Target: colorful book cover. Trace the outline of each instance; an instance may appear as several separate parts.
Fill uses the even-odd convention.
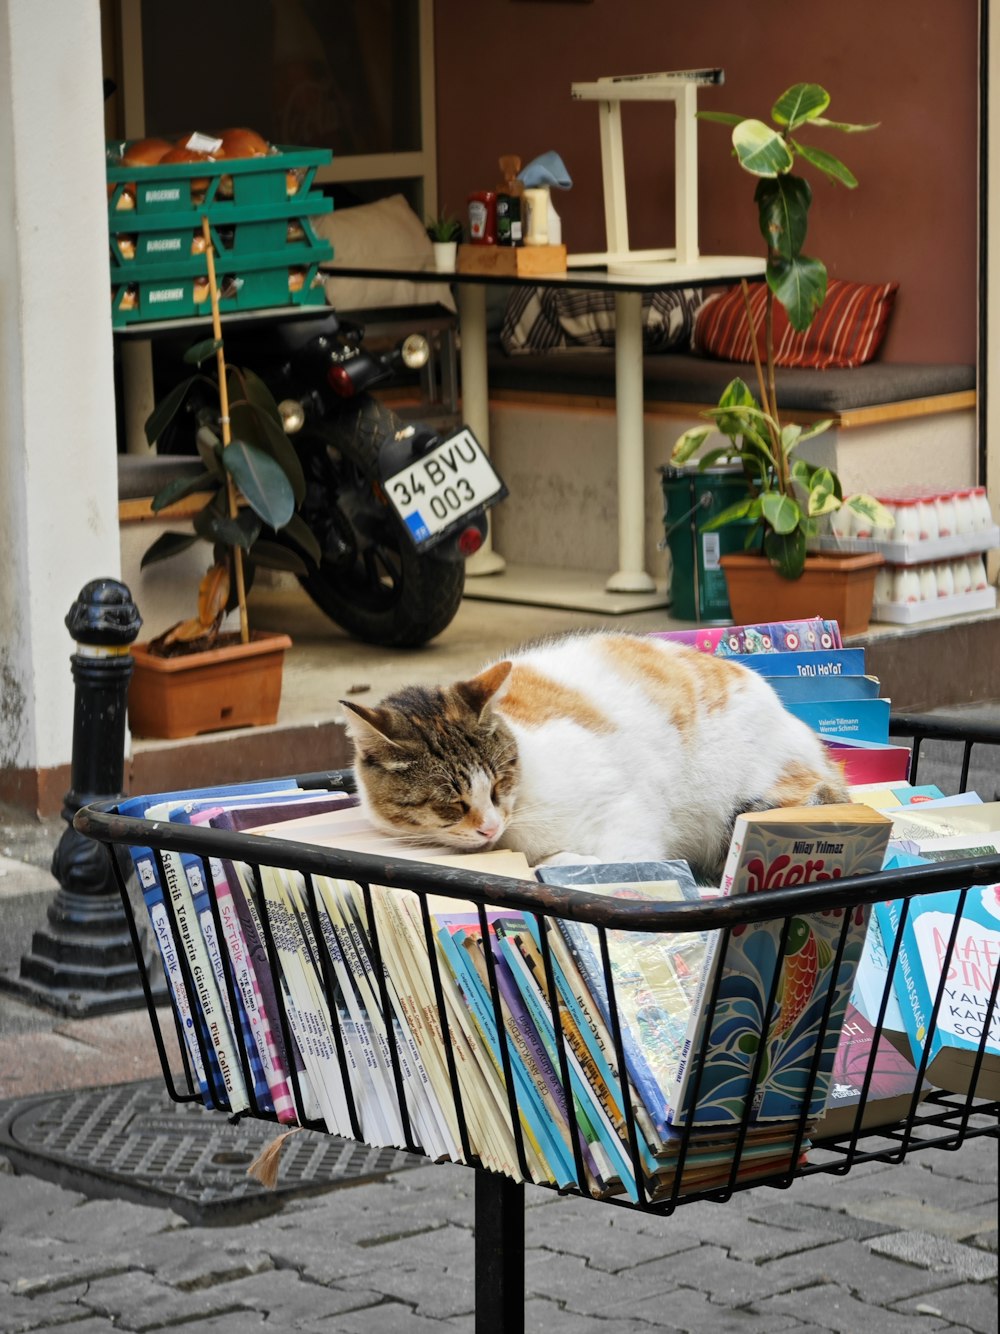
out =
[[[837,621],[818,618],[752,625],[721,627],[701,627],[691,630],[651,632],[654,636],[686,644],[713,655],[729,656],[779,652],[828,651],[844,647]]]
[[[886,944],[902,932],[895,982],[915,1063],[918,1067],[927,1051],[926,1079],[945,1091],[993,1099],[1000,1098],[1000,1012],[989,1002],[995,993],[997,969],[1000,962],[1000,884],[911,897],[905,919],[901,899],[875,905]],[[982,1063],[974,1089],[972,1085],[977,1057],[985,1035]],[[934,1007],[940,995],[940,1006],[934,1019]]]
[[[807,678],[863,675],[865,668],[865,650],[861,648],[843,648],[835,650],[814,649],[805,651],[740,654],[729,655],[733,661],[750,668],[767,677],[800,677]]]
[[[891,1125],[908,1116],[917,1082],[917,1072],[912,1060],[903,1053],[858,1010],[849,1002],[835,1057],[826,1107],[816,1130],[816,1136],[844,1135]]]
[[[880,683],[877,678],[863,675],[812,676],[796,675],[767,677],[769,685],[788,707],[794,703],[815,701],[826,702],[838,701],[845,702],[879,700]]]
[[[848,785],[865,784],[908,779],[911,752],[908,746],[860,741],[842,734],[835,736],[824,736],[823,740],[830,757],[840,768]]]
[[[669,1093],[672,1122],[700,1125],[740,1123],[749,1107],[755,1121],[816,1117],[823,1111],[839,1033],[866,935],[868,909],[858,907],[847,916],[840,909],[792,917],[782,955],[783,919],[762,921],[711,935],[675,1082]],[[865,805],[844,804],[749,813],[737,817],[722,884],[723,894],[747,894],[880,871],[891,825],[884,815]],[[816,1079],[810,1095],[809,1078],[818,1042],[821,1046]],[[705,1011],[718,976],[718,991],[711,1020]],[[763,1050],[756,1089],[751,1082],[763,1036]],[[831,987],[833,999],[826,1028],[822,1024]],[[774,1009],[768,1016],[769,997],[776,985]]]
[[[866,744],[888,744],[889,731],[890,703],[887,699],[868,698],[864,699],[847,699],[783,700],[786,710],[807,724],[813,731],[836,740],[843,738],[860,741]]]

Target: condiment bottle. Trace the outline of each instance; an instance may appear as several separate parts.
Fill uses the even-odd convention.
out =
[[[511,155],[504,155],[498,160],[504,180],[497,190],[496,216],[497,228],[497,241],[498,245],[517,246],[523,243],[522,209],[523,183],[516,178],[521,166],[521,158]]]
[[[526,209],[526,217],[524,223],[524,243],[529,246],[544,245],[549,244],[548,225],[549,187],[530,187],[525,189],[523,197]]]
[[[468,208],[470,239],[472,244],[496,244],[496,192],[489,190],[471,193],[468,197]]]

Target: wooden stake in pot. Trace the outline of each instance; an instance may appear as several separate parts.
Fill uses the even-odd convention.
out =
[[[220,419],[223,448],[231,442],[228,390],[214,258],[208,217],[202,216],[202,233],[205,241],[213,330],[213,336],[217,344],[216,352],[220,399]],[[233,556],[237,595],[239,607],[241,642],[248,643],[250,639],[243,562],[243,552],[239,546],[233,546]],[[227,473],[227,495],[229,518],[236,519],[238,512],[237,490],[232,476]]]

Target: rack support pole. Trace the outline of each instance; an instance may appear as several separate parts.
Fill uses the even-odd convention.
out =
[[[524,1184],[499,1174],[475,1170],[475,1334],[524,1334]]]

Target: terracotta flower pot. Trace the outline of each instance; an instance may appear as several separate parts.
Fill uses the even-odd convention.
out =
[[[131,732],[140,737],[175,739],[214,731],[276,722],[280,698],[284,652],[292,643],[287,635],[258,633],[246,644],[239,642],[197,653],[165,658],[150,655],[145,644],[134,646],[131,650],[135,666],[129,689],[128,713]]]
[[[725,574],[734,624],[753,624],[814,617],[836,620],[844,636],[863,633],[869,626],[877,570],[885,562],[881,552],[845,556],[813,555],[807,556],[804,574],[798,580],[788,580],[779,574],[762,555],[734,553],[721,556],[720,562]]]

